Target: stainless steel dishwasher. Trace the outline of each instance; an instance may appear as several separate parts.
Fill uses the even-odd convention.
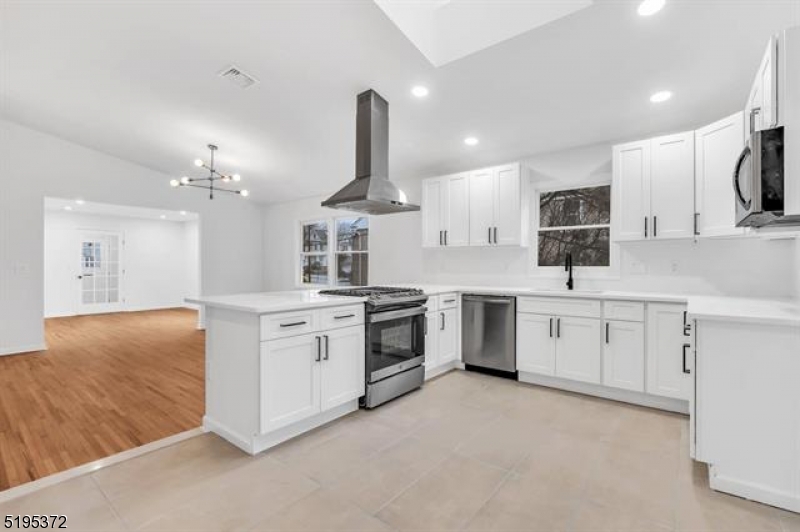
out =
[[[462,298],[462,352],[463,362],[468,366],[504,372],[516,372],[516,301],[515,297],[465,294]]]

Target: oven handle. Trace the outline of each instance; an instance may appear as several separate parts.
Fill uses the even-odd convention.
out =
[[[392,320],[400,318],[417,316],[418,315],[424,315],[427,309],[423,306],[416,307],[392,311],[378,312],[369,315],[369,323],[374,323]]]

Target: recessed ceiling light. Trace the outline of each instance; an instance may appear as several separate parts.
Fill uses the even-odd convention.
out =
[[[79,205],[82,205],[86,202],[82,199],[77,199],[76,198],[75,203]]]
[[[181,212],[180,210],[180,214],[184,216],[188,215],[187,214],[187,211],[182,210]]]
[[[166,219],[166,215],[162,215],[164,214],[160,215],[160,219]]]
[[[464,143],[469,146],[474,146],[478,144],[479,140],[475,137],[469,136],[471,137],[467,137],[464,139]]]
[[[641,16],[650,16],[656,13],[662,9],[665,4],[665,0],[643,0],[638,8],[638,14]]]
[[[74,209],[70,206],[68,205],[63,208],[68,211],[72,211]]]
[[[672,92],[668,91],[660,91],[655,93],[650,97],[650,101],[654,103],[660,103],[664,102],[668,100],[672,97]]]
[[[414,96],[418,98],[422,98],[426,97],[429,93],[429,91],[427,87],[419,85],[413,87],[411,91]]]

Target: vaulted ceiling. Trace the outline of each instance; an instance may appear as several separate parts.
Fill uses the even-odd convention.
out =
[[[219,167],[242,174],[256,201],[271,202],[332,193],[354,175],[355,94],[372,87],[390,102],[390,175],[394,178],[414,178],[501,162],[536,153],[699,126],[742,108],[768,36],[800,21],[800,3],[795,0],[668,1],[664,10],[649,18],[637,16],[635,1],[597,0],[592,6],[435,68],[374,2],[368,0],[169,2],[27,2],[6,0],[0,6],[0,112],[6,118],[172,175],[193,175],[192,159],[206,156],[209,141],[219,145]],[[216,75],[232,63],[258,78],[259,83],[244,90]],[[659,89],[673,90],[673,99],[659,106],[648,102],[649,95]],[[419,83],[431,89],[426,99],[413,98],[409,89]],[[470,148],[461,141],[469,134],[480,138],[480,144]],[[154,178],[153,187],[167,186]]]

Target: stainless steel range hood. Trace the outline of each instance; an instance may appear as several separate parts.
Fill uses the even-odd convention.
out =
[[[388,180],[388,102],[373,90],[368,90],[358,95],[357,100],[356,135],[356,178],[321,204],[322,206],[377,215],[420,210],[419,206],[407,203],[406,194]]]

